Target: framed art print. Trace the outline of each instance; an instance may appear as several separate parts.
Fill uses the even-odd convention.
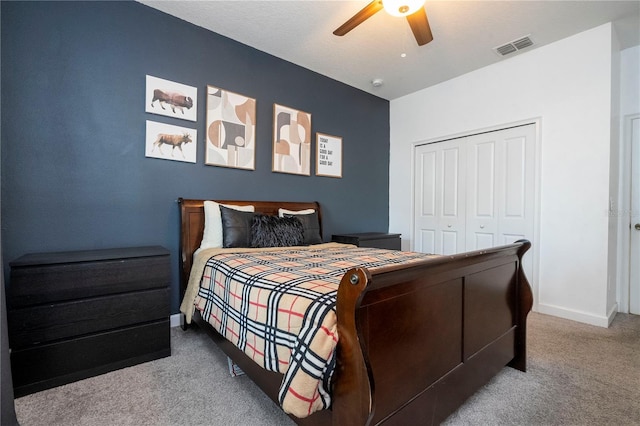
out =
[[[256,126],[256,100],[252,98],[208,85],[207,90],[207,117],[205,159],[205,164],[210,165],[255,170]]]
[[[310,176],[311,138],[311,114],[274,103],[273,133],[272,171],[277,172],[287,173]]]
[[[151,121],[146,121],[146,131],[145,154],[146,157],[196,163],[196,149],[197,131],[198,130]]]
[[[334,136],[318,133],[316,133],[316,176],[323,176],[341,178],[342,176],[342,138]]]
[[[145,98],[146,112],[182,119],[193,121],[197,121],[197,88],[147,75],[146,78],[146,93]]]

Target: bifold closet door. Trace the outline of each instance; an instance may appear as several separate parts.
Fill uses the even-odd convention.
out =
[[[465,155],[464,150],[466,146],[457,139],[450,141],[417,146],[415,155],[414,198],[414,250],[426,253],[449,254],[465,251],[465,195],[464,184],[466,176],[464,164]]]
[[[532,124],[466,137],[464,141],[466,148],[466,250],[476,250],[510,243],[523,238],[533,239],[533,222],[535,184],[534,179],[534,146],[535,128]]]
[[[535,126],[531,124],[446,141],[416,146],[414,158],[414,250],[427,253],[450,254],[510,243],[522,238],[533,239],[535,175],[534,167],[535,151]]]

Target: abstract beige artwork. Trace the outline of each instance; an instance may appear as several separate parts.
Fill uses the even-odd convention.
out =
[[[311,114],[284,106],[276,104],[274,104],[274,122],[272,171],[277,172],[305,175],[310,176],[311,138]]]
[[[210,165],[255,170],[256,100],[248,97],[208,85],[207,90],[207,117],[205,163]]]

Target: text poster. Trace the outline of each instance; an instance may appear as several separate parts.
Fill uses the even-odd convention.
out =
[[[342,138],[319,133],[317,133],[316,143],[317,147],[316,158],[316,175],[321,176],[335,177],[342,178]]]

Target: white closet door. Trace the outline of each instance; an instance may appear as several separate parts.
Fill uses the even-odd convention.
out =
[[[507,244],[523,238],[533,241],[534,233],[535,171],[534,167],[535,153],[535,125],[530,125],[506,130],[502,141],[503,149],[503,156],[499,159],[504,162],[498,169],[503,173],[498,190],[500,195],[499,215],[498,219],[499,227],[499,237],[498,244]]]
[[[467,187],[466,250],[482,249],[513,242],[523,238],[533,239],[533,219],[535,182],[534,167],[535,149],[534,145],[535,129],[533,124],[467,137]]]
[[[427,253],[452,254],[465,250],[465,202],[464,183],[466,178],[464,164],[464,145],[457,140],[425,145],[417,147],[415,156],[414,197],[414,250]]]
[[[498,200],[496,192],[496,183],[499,178],[496,163],[500,147],[494,131],[493,133],[472,136],[465,138],[468,145],[467,156],[467,181],[466,192],[467,196],[466,227],[466,251],[487,248],[497,245],[498,223]]]
[[[535,169],[535,125],[530,124],[416,147],[414,170],[414,250],[427,253],[450,254],[511,243],[523,237],[533,241],[534,223]],[[525,269],[531,268],[525,258]]]

